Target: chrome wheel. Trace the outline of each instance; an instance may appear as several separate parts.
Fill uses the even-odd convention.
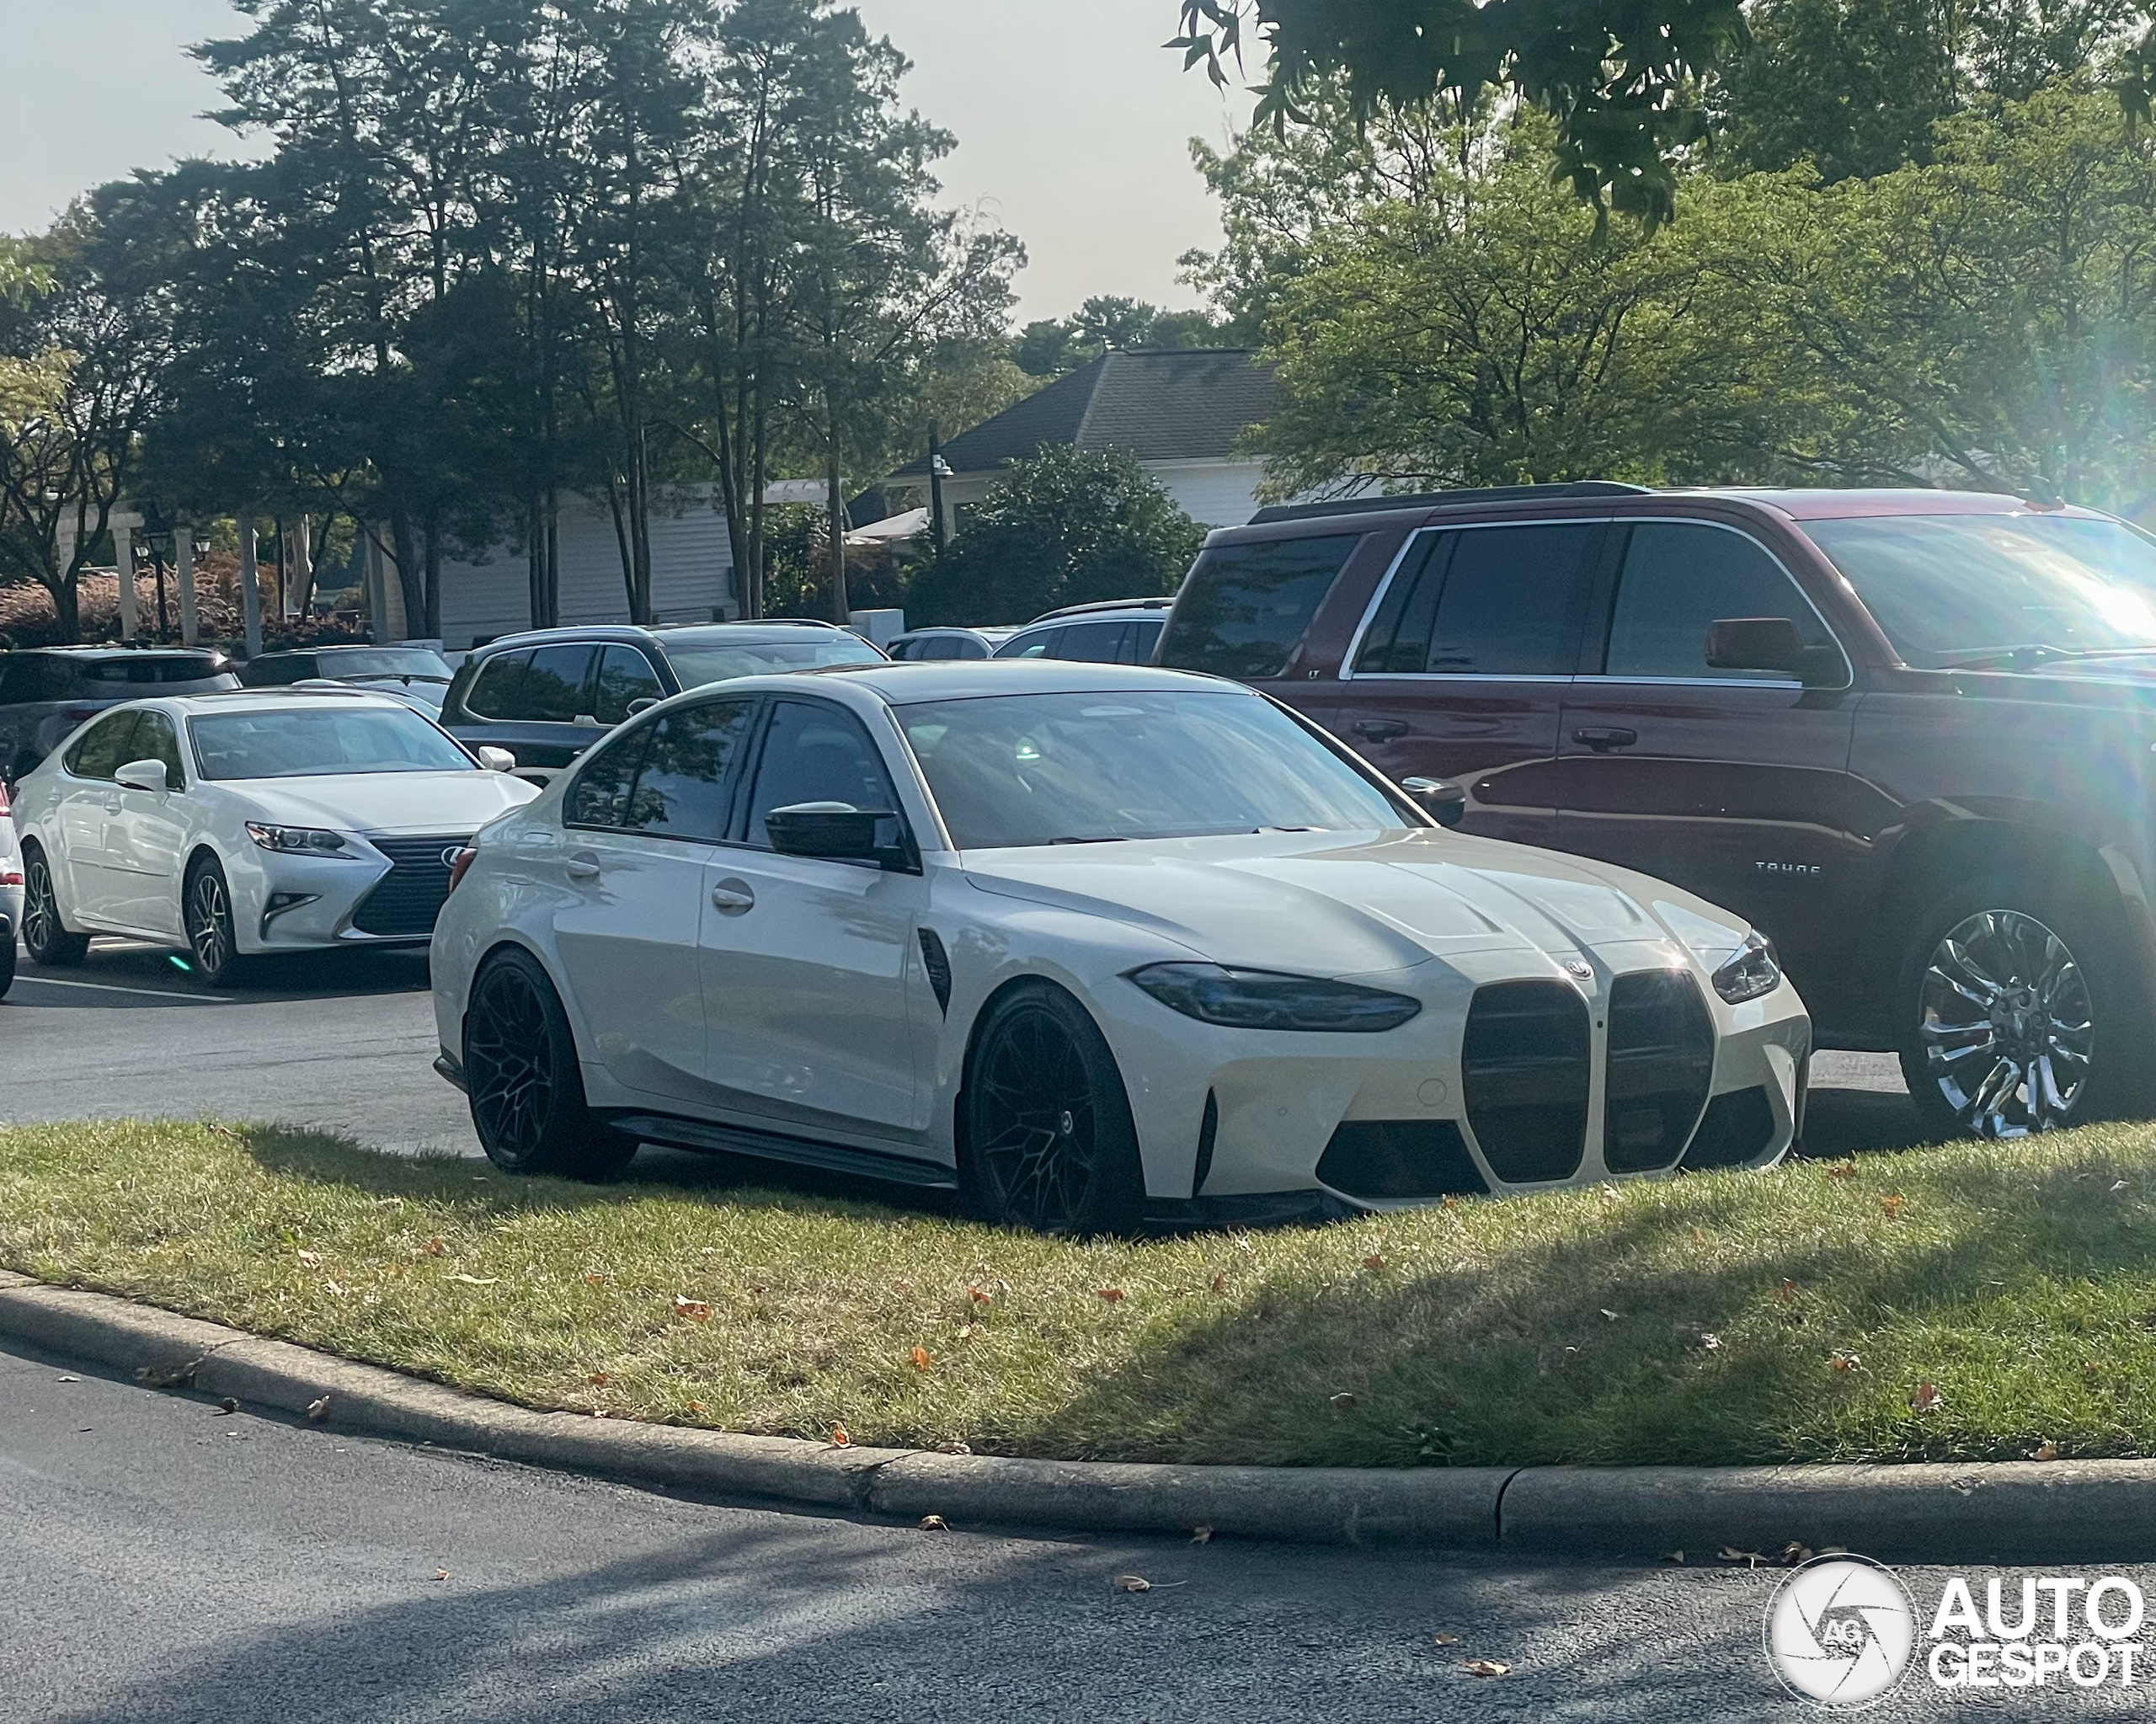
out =
[[[554,1042],[545,1003],[531,980],[519,967],[504,963],[490,968],[481,979],[468,1008],[467,1027],[467,1076],[472,1113],[485,1148],[499,1161],[512,1166],[540,1156],[555,1109]]]
[[[50,867],[41,852],[35,852],[27,859],[24,939],[33,957],[43,963],[42,954],[56,947],[67,933],[61,922]]]
[[[1122,1113],[1119,1091],[1104,1097],[1097,1059],[1112,1059],[1103,1043],[1091,1059],[1074,1028],[1049,996],[1013,1001],[987,1027],[976,1056],[969,1101],[969,1149],[988,1213],[995,1220],[1049,1232],[1087,1231],[1108,1222],[1130,1173],[1119,1159],[1118,1145],[1127,1156],[1128,1128],[1118,1135],[1113,1115]]]
[[[1984,1138],[2012,1138],[2068,1124],[2090,1081],[2095,1047],[2095,1015],[2088,979],[2072,951],[2050,927],[2020,910],[1983,910],[1959,921],[1938,943],[1920,979],[1919,1039],[1925,1079],[1966,1133]]]
[[[199,971],[204,979],[214,982],[226,974],[234,956],[234,941],[230,908],[224,880],[217,868],[205,866],[196,874],[188,893],[186,926],[189,944]]]

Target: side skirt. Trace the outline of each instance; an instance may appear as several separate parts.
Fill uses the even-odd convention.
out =
[[[940,1164],[674,1116],[616,1109],[594,1109],[595,1114],[615,1129],[650,1143],[695,1151],[733,1154],[803,1166],[920,1189],[955,1192],[958,1188],[955,1171]]]

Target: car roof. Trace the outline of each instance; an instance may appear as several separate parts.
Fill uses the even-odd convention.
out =
[[[1898,515],[2061,515],[2085,519],[2107,519],[2097,511],[2066,504],[2041,505],[2023,498],[2001,494],[1917,488],[1733,488],[1698,492],[1671,492],[1663,495],[1723,497],[1764,504],[1796,520]]]
[[[888,705],[902,706],[953,699],[1030,694],[1207,691],[1256,695],[1244,686],[1223,678],[1183,671],[1061,660],[921,660],[833,667],[738,679],[690,692],[706,697],[764,693],[813,693],[833,687],[860,688]]]
[[[1161,596],[1113,601],[1098,601],[1059,609],[1037,617],[1025,626],[1027,630],[1052,624],[1081,621],[1113,622],[1150,617],[1166,613],[1174,604],[1173,597]]]
[[[810,638],[850,632],[835,624],[809,619],[776,618],[728,622],[661,625],[651,627],[624,624],[597,624],[526,631],[498,638],[473,650],[475,656],[514,648],[594,642],[656,645],[662,649],[672,643],[696,644],[729,643],[773,637]]]
[[[355,705],[412,711],[413,707],[392,697],[348,684],[331,688],[246,689],[188,696],[147,697],[115,706],[165,706],[192,716],[238,710],[318,709],[327,704]]]
[[[226,656],[216,648],[172,645],[138,646],[76,646],[35,647],[13,649],[10,656],[49,656],[88,663],[167,658],[189,658],[222,661]]]

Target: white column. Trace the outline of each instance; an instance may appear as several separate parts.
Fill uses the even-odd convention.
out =
[[[302,618],[311,613],[313,594],[313,573],[312,563],[311,518],[302,515],[298,524],[291,565],[291,579],[287,581],[286,616]]]
[[[121,638],[131,642],[138,632],[137,597],[135,585],[133,560],[133,529],[141,524],[141,516],[115,512],[108,519],[115,544],[115,564],[119,577],[118,601]]]
[[[245,640],[244,653],[248,660],[259,657],[263,650],[261,605],[259,574],[257,529],[253,515],[247,514],[237,517],[240,571]]]
[[[173,534],[173,555],[178,580],[181,637],[183,643],[190,647],[198,644],[200,633],[195,584],[194,536],[190,526],[176,526]]]

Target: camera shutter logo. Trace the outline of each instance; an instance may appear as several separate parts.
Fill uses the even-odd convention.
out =
[[[1785,1580],[1769,1606],[1765,1632],[1766,1652],[1782,1680],[1796,1695],[1835,1709],[1856,1710],[1876,1702],[1900,1683],[1910,1663],[1917,1634],[1915,1610],[1909,1594],[1891,1569],[1859,1556],[1818,1557],[1793,1571]]]

